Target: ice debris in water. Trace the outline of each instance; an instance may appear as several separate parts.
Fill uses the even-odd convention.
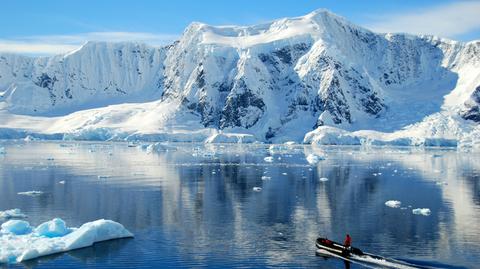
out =
[[[328,181],[329,179],[325,177],[321,177],[319,180],[319,181],[324,182]]]
[[[253,187],[253,191],[258,192],[262,191],[262,188],[260,187]]]
[[[80,228],[68,228],[63,220],[58,218],[44,223],[35,228],[25,221],[16,221],[12,220],[3,224],[0,233],[0,263],[15,263],[24,261],[47,255],[64,252],[71,250],[90,246],[97,242],[121,238],[133,237],[133,234],[128,231],[124,226],[114,221],[101,219],[83,224]]]
[[[315,165],[320,161],[326,159],[322,156],[321,156],[313,154],[309,154],[306,158],[307,162],[311,165]]]
[[[58,184],[65,184],[65,180],[61,180],[63,181],[59,181]]]
[[[274,158],[271,156],[267,156],[269,157],[265,157],[264,160],[266,162],[273,162]]]
[[[413,214],[418,215],[429,216],[431,214],[431,210],[428,208],[415,208],[417,209],[413,209],[412,212]]]
[[[40,191],[34,191],[36,190],[32,191],[20,192],[16,193],[19,195],[32,196],[39,196],[44,194],[44,192]]]
[[[16,208],[17,209],[11,209],[3,211],[0,211],[0,221],[3,220],[15,218],[24,218],[28,217],[26,215],[22,213],[20,209]]]
[[[395,200],[388,200],[390,201],[386,201],[385,204],[387,206],[393,208],[399,208],[401,205],[401,201]]]
[[[262,176],[261,179],[264,180],[269,180],[272,178],[268,176]]]

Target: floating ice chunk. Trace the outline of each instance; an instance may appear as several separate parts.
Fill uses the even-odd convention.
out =
[[[60,184],[65,184],[65,180],[63,180],[61,181],[57,182]]]
[[[27,234],[32,232],[32,228],[28,222],[27,221],[19,220],[9,220],[1,225],[1,233],[8,233],[16,235],[22,235]]]
[[[158,142],[159,143],[155,143],[148,145],[145,149],[143,145],[142,148],[142,149],[144,148],[148,154],[159,152],[169,151],[176,150],[176,148],[171,146],[166,145]]]
[[[46,230],[48,235],[51,232],[58,232],[64,228],[69,230],[68,234],[56,237],[48,237],[43,234],[39,234],[36,232],[31,232],[20,236],[10,232],[11,229],[15,230],[22,228],[26,229],[31,226],[26,222],[21,223],[17,222],[6,225],[2,225],[2,229],[0,232],[0,263],[15,263],[44,256],[90,246],[97,242],[119,238],[134,237],[131,233],[120,224],[110,220],[99,220],[83,224],[80,228],[66,228],[63,222],[59,219],[55,219],[50,222],[45,223],[36,228],[35,230],[47,225]],[[50,229],[52,222],[57,223]]]
[[[316,165],[319,161],[324,160],[326,159],[322,156],[317,155],[313,154],[309,154],[306,158],[307,162],[311,165]]]
[[[32,196],[32,197],[39,196],[44,194],[45,193],[41,191],[37,191],[33,190],[35,191],[18,192],[17,194],[19,195]]]
[[[328,181],[329,179],[325,177],[321,177],[319,180],[319,181],[324,182]]]
[[[285,175],[283,176],[289,175],[285,172],[283,172],[282,175]]]
[[[268,176],[262,176],[261,179],[264,180],[269,180],[272,178]]]
[[[390,201],[386,201],[385,204],[387,206],[393,208],[399,208],[401,205],[401,201],[395,200],[388,200]]]
[[[428,208],[415,208],[417,209],[413,209],[412,212],[413,214],[418,215],[429,216],[431,214],[431,210]]]
[[[240,144],[247,143],[253,143],[257,141],[254,136],[250,134],[232,133],[218,133],[213,135],[206,139],[204,143],[208,144],[213,143],[236,143]]]
[[[266,162],[273,162],[274,160],[275,159],[271,156],[267,156],[269,157],[265,157],[264,160]]]
[[[260,187],[253,187],[253,191],[258,192],[262,191],[262,188]]]
[[[2,211],[0,211],[0,220],[5,219],[20,218],[24,218],[28,217],[26,215],[22,213],[20,209],[16,208],[17,209],[13,209]]]
[[[67,228],[65,223],[62,219],[56,218],[52,220],[41,224],[36,228],[34,230],[35,233],[40,236],[43,236],[51,238],[64,236],[70,233],[71,229]]]
[[[27,135],[24,139],[24,141],[28,142],[33,141],[35,141],[39,139],[37,138],[36,138],[30,135]]]
[[[296,143],[295,141],[294,141],[288,141],[283,144],[290,146],[297,144]]]

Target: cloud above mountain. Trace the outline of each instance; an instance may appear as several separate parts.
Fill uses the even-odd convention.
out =
[[[480,1],[458,1],[454,3],[416,10],[404,11],[397,13],[389,14],[385,14],[378,16],[371,16],[371,22],[364,23],[366,27],[377,32],[398,32],[416,34],[429,34],[444,37],[455,38],[473,31],[480,31]]]

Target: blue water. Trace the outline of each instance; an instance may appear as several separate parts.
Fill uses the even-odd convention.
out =
[[[98,243],[92,247],[37,259],[17,266],[45,268],[119,267],[170,268],[261,268],[265,267],[370,268],[356,263],[347,265],[341,260],[316,256],[314,242],[318,235],[342,242],[345,233],[351,233],[353,245],[365,251],[415,264],[437,268],[479,268],[480,255],[480,155],[449,150],[373,149],[338,147],[316,148],[297,146],[271,152],[266,145],[224,145],[174,144],[176,150],[151,154],[123,143],[106,143],[22,142],[2,141],[7,153],[0,156],[0,210],[19,208],[26,213],[31,224],[36,225],[56,217],[64,219],[69,226],[79,226],[83,223],[102,218],[121,222],[136,238]],[[316,167],[308,165],[304,157],[311,153],[327,155]],[[429,208],[432,215],[424,216],[411,214],[413,208]],[[17,192],[39,190],[46,193],[38,197],[21,196]],[[387,207],[383,204],[388,200],[400,200],[404,209]],[[270,163],[264,161],[265,156],[274,156],[274,161]],[[253,191],[253,187],[262,187],[260,192]],[[326,182],[319,181],[321,177],[329,178]],[[270,180],[262,180],[262,176],[270,176]]]

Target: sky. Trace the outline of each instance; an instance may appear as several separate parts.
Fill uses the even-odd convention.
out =
[[[11,52],[32,55],[49,55],[63,53],[77,48],[86,41],[140,41],[156,46],[167,44],[179,38],[186,27],[193,21],[216,25],[250,25],[270,21],[279,18],[301,16],[320,8],[325,8],[343,17],[352,22],[377,32],[402,32],[416,34],[431,34],[456,40],[467,41],[480,39],[480,0],[357,0],[353,1],[331,0],[244,0],[240,1],[220,0],[190,0],[156,1],[138,0],[134,1],[116,0],[84,0],[80,1],[50,0],[16,0],[14,1],[2,1],[0,21],[0,52]]]

